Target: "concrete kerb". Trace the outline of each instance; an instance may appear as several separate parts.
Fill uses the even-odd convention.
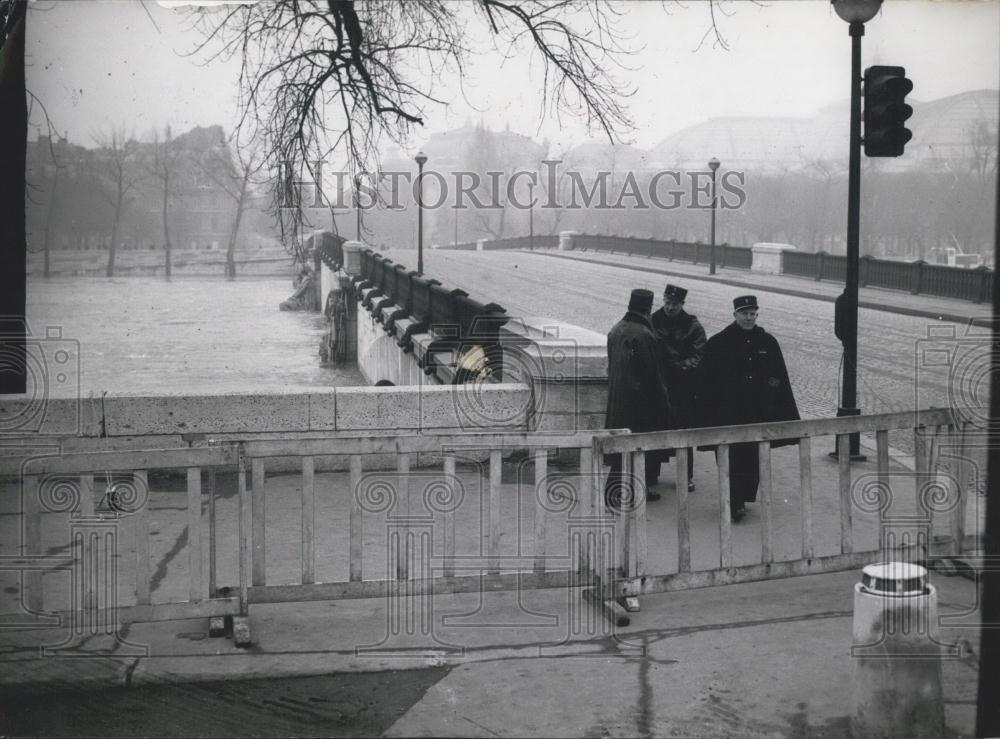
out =
[[[829,296],[812,291],[800,290],[755,282],[750,272],[747,279],[736,280],[718,276],[696,274],[688,271],[666,269],[658,266],[637,265],[594,258],[577,256],[549,251],[535,250],[529,253],[554,258],[588,261],[614,267],[648,273],[712,282],[736,287],[757,289],[763,291],[832,303],[836,301],[836,296]],[[903,315],[927,318],[986,328],[990,327],[990,318],[956,313],[939,312],[926,309],[917,309],[892,304],[891,302],[878,302],[859,298],[858,307]],[[789,279],[800,279],[790,275],[784,275]]]

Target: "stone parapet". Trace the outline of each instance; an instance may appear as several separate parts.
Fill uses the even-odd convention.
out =
[[[361,251],[366,247],[362,242],[356,241],[347,241],[342,246],[344,258],[343,268],[346,273],[353,276],[361,274]]]
[[[412,319],[400,318],[394,322],[394,330],[388,333],[384,328],[384,322],[392,313],[394,306],[388,304],[380,308],[379,314],[384,317],[382,322],[377,321],[375,315],[362,309],[357,312],[357,324],[358,368],[371,386],[380,381],[388,381],[398,386],[420,384],[413,381],[419,378],[417,372],[417,358],[413,352],[405,352],[397,344],[397,333],[401,336]]]
[[[530,373],[535,377],[559,380],[569,378],[607,380],[607,340],[606,335],[557,320],[538,316],[512,318],[500,330],[500,338],[505,350],[505,373],[517,371]],[[507,361],[508,347],[518,352],[512,352],[512,362]]]
[[[509,430],[525,429],[530,407],[530,389],[525,385],[507,383],[470,386],[348,387],[319,392],[304,390],[216,395],[112,396],[84,401],[88,419],[75,430],[48,435],[12,434],[10,440],[17,443],[66,439],[155,438],[158,444],[173,440],[183,447],[185,438],[335,431],[342,432],[372,431],[399,432],[430,430],[437,432],[483,431],[486,423],[494,422],[494,428]],[[17,410],[12,403],[7,409]]]
[[[607,394],[607,368],[606,336],[571,324],[537,316],[511,319],[500,331],[501,343],[504,349],[504,381],[523,383],[532,388],[532,431],[573,431],[603,427]]]

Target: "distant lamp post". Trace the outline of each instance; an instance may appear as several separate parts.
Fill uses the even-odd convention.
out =
[[[837,416],[860,415],[860,410],[857,406],[857,337],[858,315],[860,187],[861,123],[861,38],[864,34],[864,24],[878,13],[883,0],[831,0],[832,7],[840,18],[849,23],[849,34],[852,40],[850,103],[849,177],[848,194],[845,291],[838,300],[841,310],[837,311],[840,320],[835,322],[835,332],[844,345],[844,356],[841,401]],[[860,457],[859,433],[850,437],[850,456]]]
[[[529,249],[534,250],[534,239],[533,216],[534,197],[533,196],[535,182],[531,181],[529,184]]]
[[[361,180],[360,176],[355,176],[354,181],[354,194],[356,214],[356,241],[361,242],[361,218],[360,195],[359,191]]]
[[[720,161],[717,158],[713,157],[709,160],[708,165],[712,173],[712,193],[711,216],[710,243],[710,264],[709,275],[716,275],[716,208],[717,204],[716,185],[716,173],[720,165]]]
[[[423,182],[422,180],[423,168],[428,158],[421,150],[416,156],[415,160],[418,165],[418,250],[417,275],[423,276]]]

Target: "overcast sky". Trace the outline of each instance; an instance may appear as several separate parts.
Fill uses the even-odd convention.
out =
[[[632,60],[628,79],[637,91],[628,104],[637,126],[632,141],[647,148],[678,129],[718,116],[812,115],[826,105],[845,101],[849,91],[850,42],[846,24],[833,13],[827,0],[782,0],[764,3],[724,2],[715,13],[729,50],[703,38],[710,24],[708,3],[696,0],[685,2],[625,2],[625,29],[642,48]],[[36,0],[29,14],[27,49],[28,89],[44,104],[57,130],[76,144],[91,146],[93,134],[121,125],[141,138],[169,123],[177,133],[196,125],[223,124],[228,134],[237,117],[234,93],[238,70],[235,65],[216,62],[205,66],[181,55],[194,49],[199,37],[185,26],[180,11],[167,9],[150,0]],[[915,86],[911,99],[930,100],[969,90],[1000,87],[1000,0],[886,0],[879,16],[866,25],[862,63],[904,65]],[[428,113],[426,133],[453,128],[470,120],[540,138],[546,136],[564,147],[587,139],[587,132],[574,120],[539,120],[540,101],[530,60],[522,57],[504,62],[492,54],[475,58],[463,91],[454,85],[444,88],[451,102]],[[32,117],[33,128],[44,123],[36,107]],[[414,153],[426,137],[418,134],[411,143]]]

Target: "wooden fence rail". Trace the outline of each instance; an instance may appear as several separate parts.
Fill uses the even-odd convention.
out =
[[[919,533],[896,556],[928,556],[939,542],[931,541],[935,519],[946,515],[948,535],[943,544],[944,554],[959,554],[964,546],[967,497],[964,481],[968,479],[967,423],[954,420],[950,409],[924,411],[632,434],[594,438],[593,456],[596,460],[607,454],[623,454],[625,471],[631,469],[636,490],[643,491],[642,459],[649,450],[676,449],[677,541],[676,573],[650,572],[642,566],[644,557],[635,550],[645,549],[645,505],[641,500],[623,510],[617,531],[624,538],[613,573],[593,572],[595,579],[601,580],[605,599],[658,591],[846,569],[885,556],[893,544],[880,529],[877,548],[855,552],[855,513],[864,501],[877,509],[880,524],[892,523],[884,515],[884,507],[894,494],[890,474],[889,432],[908,430],[914,434],[915,464],[912,476],[917,514],[910,523],[925,524],[923,540]],[[687,448],[715,448],[718,464],[719,566],[697,571],[692,570],[686,460]],[[729,499],[728,451],[732,444],[756,443],[760,466],[759,497],[759,562],[735,566]],[[788,561],[775,561],[771,441],[798,440],[798,484],[801,497],[801,556]],[[816,557],[813,454],[812,438],[833,436],[836,443],[839,554]],[[853,433],[875,434],[876,471],[869,482],[853,474],[848,442]],[[960,470],[945,476],[938,467],[945,439]]]
[[[600,586],[593,593],[622,622],[615,601],[619,596],[846,569],[873,561],[890,549],[908,557],[915,543],[930,552],[935,520],[947,519],[947,551],[958,554],[966,540],[967,427],[945,408],[910,412],[634,434],[628,432],[423,434],[352,437],[312,433],[289,438],[220,437],[193,448],[91,452],[0,463],[0,472],[19,474],[24,536],[20,556],[4,559],[3,568],[22,571],[23,601],[35,614],[53,610],[44,600],[42,570],[90,568],[87,547],[77,558],[48,558],[42,514],[62,513],[72,528],[113,520],[133,549],[125,553],[135,604],[110,603],[103,623],[202,617],[231,617],[238,643],[248,643],[250,604],[386,596],[392,597],[532,587]],[[662,448],[676,451],[676,551],[674,571],[663,571],[663,536],[649,537],[645,495],[640,484],[620,511],[606,508],[607,455],[621,455],[623,479],[644,480],[645,452]],[[929,523],[922,540],[895,547],[910,534],[887,530],[875,547],[855,552],[860,496],[872,499],[882,525],[881,496],[892,495],[889,432],[914,434],[914,507]],[[152,598],[163,571],[151,550],[150,473],[165,470],[184,482],[184,510],[177,524],[187,531],[179,561],[187,562],[187,583],[165,604]],[[760,465],[758,558],[737,562],[730,514],[728,449],[734,444],[756,444]],[[702,537],[706,502],[688,494],[687,448],[716,449],[719,501],[707,505],[718,526],[718,558],[707,567],[703,550],[693,549],[694,511],[700,511]],[[801,548],[778,538],[771,441],[797,440],[797,474],[792,473],[800,499]],[[813,438],[834,437],[837,451],[837,483],[817,485]],[[854,433],[874,434],[876,463],[871,473],[851,467],[849,440]],[[482,490],[471,518],[458,504],[467,493],[458,470]],[[316,475],[319,458],[343,460],[347,476]],[[235,499],[219,497],[218,474],[235,475]],[[837,552],[821,554],[820,538],[836,542]],[[942,457],[960,468],[952,475],[938,469]],[[512,454],[517,484],[503,478]],[[83,602],[97,598],[93,583],[84,588]],[[386,568],[377,572],[371,562],[384,554]],[[374,520],[384,527],[384,537],[375,537]],[[339,560],[331,578],[331,551]],[[71,603],[79,619],[85,604]],[[296,501],[287,499],[290,481]],[[517,539],[516,551],[504,544]]]

